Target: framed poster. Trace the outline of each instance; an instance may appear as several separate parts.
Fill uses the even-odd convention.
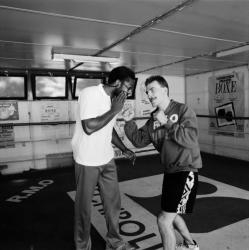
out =
[[[220,127],[232,125],[236,125],[235,114],[234,107],[232,102],[230,102],[216,107],[215,109],[217,122],[217,126]]]

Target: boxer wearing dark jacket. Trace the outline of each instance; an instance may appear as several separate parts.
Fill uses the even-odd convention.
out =
[[[198,139],[198,132],[197,119],[193,110],[186,105],[169,99],[169,89],[166,80],[160,76],[152,76],[145,81],[147,95],[152,105],[156,108],[144,126],[138,128],[135,122],[131,120],[129,116],[124,114],[124,118],[127,122],[124,127],[125,133],[134,146],[140,148],[152,143],[160,154],[161,162],[165,169],[164,178],[162,187],[161,206],[161,212],[158,216],[158,225],[163,244],[163,250],[175,250],[176,246],[176,242],[175,229],[181,234],[184,240],[183,244],[180,249],[186,249],[199,250],[198,244],[193,240],[187,227],[183,219],[179,214],[192,213],[196,197],[198,182],[198,169],[202,167],[202,163]]]
[[[151,117],[144,126],[138,129],[136,123],[132,120],[126,123],[124,128],[127,136],[134,146],[138,148],[144,147],[151,143],[152,143],[159,153],[160,151],[161,162],[165,168],[165,172],[172,173],[182,171],[192,171],[196,172],[202,165],[198,140],[198,131],[196,115],[187,105],[171,100],[164,113],[169,119],[167,123],[161,126],[153,116],[156,111],[151,114]]]

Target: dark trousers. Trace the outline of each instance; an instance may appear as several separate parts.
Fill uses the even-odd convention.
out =
[[[104,209],[106,221],[107,229],[107,233],[106,238],[109,243],[114,246],[120,244],[122,239],[119,233],[119,217],[121,206],[121,201],[118,181],[117,178],[116,166],[114,160],[111,160],[110,162],[104,165],[91,167],[82,165],[75,163],[76,190],[75,205],[75,216],[74,235],[75,245],[77,250],[90,250],[91,248],[90,230],[91,226],[91,204],[93,196],[94,191],[97,184],[99,185],[100,193]]]

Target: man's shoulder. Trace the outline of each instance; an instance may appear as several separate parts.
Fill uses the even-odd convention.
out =
[[[187,104],[177,101],[176,101],[172,99],[171,98],[171,102],[173,106],[184,107],[182,106],[187,106]]]
[[[187,104],[175,101],[172,101],[171,111],[172,110],[176,111],[180,114],[188,115],[192,116],[196,116],[196,114],[194,110]]]
[[[177,107],[182,110],[184,110],[191,109],[188,104],[176,101],[172,100],[172,106]]]
[[[80,91],[80,95],[87,96],[91,95],[89,96],[95,95],[97,94],[99,90],[99,86],[97,85],[93,85],[95,86],[88,86],[84,88]]]

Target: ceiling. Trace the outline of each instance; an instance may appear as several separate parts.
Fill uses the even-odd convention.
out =
[[[181,75],[183,76],[248,64],[249,58],[249,52],[245,52],[220,58],[215,57],[216,52],[244,45],[249,43],[249,0],[187,0],[183,1],[177,0],[44,0],[40,1],[30,0],[0,0],[0,69],[12,70],[17,69],[25,70],[34,69],[56,69],[70,71],[79,70],[108,71],[115,66],[108,64],[94,64],[85,63],[80,65],[76,62],[67,60],[60,62],[51,60],[51,52],[54,48],[66,50],[77,54],[107,56],[120,56],[121,64],[132,68],[137,73]]]

